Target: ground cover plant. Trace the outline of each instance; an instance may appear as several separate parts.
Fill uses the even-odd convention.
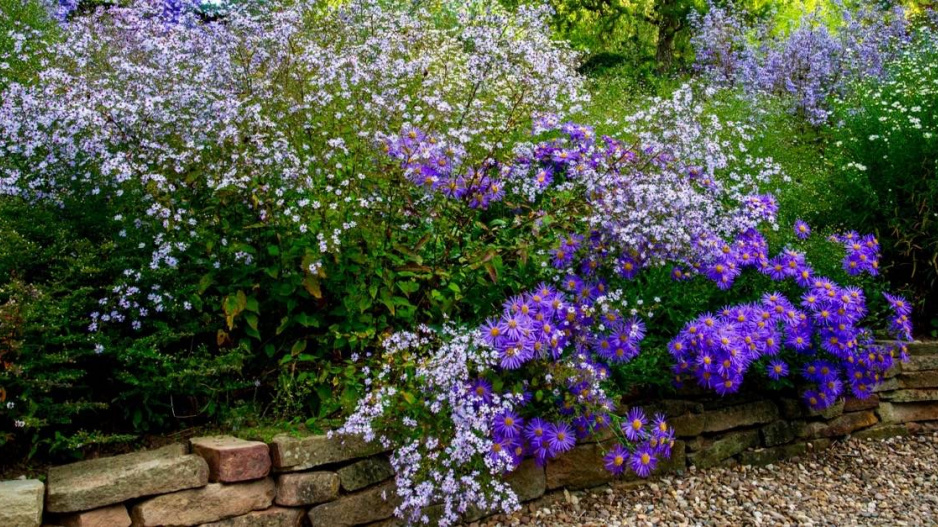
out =
[[[902,128],[879,108],[930,109],[927,88],[898,103],[884,97],[930,59],[931,32],[909,28],[900,9],[837,6],[833,28],[811,11],[788,30],[763,34],[747,25],[767,15],[707,5],[687,20],[699,70],[692,75],[608,84],[621,64],[585,79],[583,57],[550,28],[557,14],[542,6],[488,2],[301,2],[210,5],[145,0],[111,5],[61,3],[37,11],[35,25],[12,24],[3,54],[26,58],[4,82],[0,114],[0,228],[8,241],[0,250],[0,401],[0,447],[17,455],[55,455],[197,423],[231,428],[270,418],[280,425],[361,435],[390,447],[401,504],[395,513],[409,523],[453,523],[468,510],[511,511],[519,504],[503,477],[527,458],[543,464],[594,433],[609,436],[606,469],[646,477],[670,454],[674,432],[664,418],[620,403],[621,397],[694,383],[723,396],[750,387],[796,391],[816,410],[849,394],[866,398],[912,339],[911,302],[889,293],[879,276],[881,253],[900,261],[888,232],[920,233],[879,216],[854,223],[834,199],[835,158],[853,155],[845,171],[890,189],[903,168],[868,160],[853,150],[871,127]],[[901,165],[927,161],[909,196],[929,185],[928,141]],[[862,97],[858,79],[883,89],[875,100]],[[915,117],[912,134],[930,133],[929,123]],[[29,35],[39,35],[31,52],[20,49]]]

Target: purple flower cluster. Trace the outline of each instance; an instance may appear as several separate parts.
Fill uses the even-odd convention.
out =
[[[650,426],[643,410],[639,408],[633,408],[626,415],[621,424],[621,428],[625,436],[635,446],[630,454],[622,445],[617,445],[604,456],[604,467],[615,475],[623,473],[627,465],[639,477],[648,477],[655,468],[659,459],[670,457],[671,451],[674,444],[675,432],[668,424],[662,414],[656,414]]]
[[[705,274],[721,288],[745,267],[755,267],[776,281],[791,279],[805,290],[797,304],[778,292],[768,293],[758,302],[725,307],[719,314],[704,314],[686,325],[678,336],[669,343],[669,350],[676,362],[674,369],[677,384],[692,376],[701,386],[726,394],[738,391],[749,367],[764,358],[771,358],[765,370],[770,378],[777,379],[788,375],[789,366],[778,357],[783,348],[791,349],[804,356],[807,362],[801,373],[804,378],[816,384],[817,389],[806,391],[805,399],[812,408],[821,409],[833,404],[843,393],[846,385],[859,398],[867,398],[897,357],[904,358],[902,343],[911,340],[910,308],[901,297],[886,296],[895,313],[890,329],[899,344],[887,345],[875,343],[871,331],[858,325],[867,313],[866,300],[861,288],[841,286],[826,278],[815,276],[802,254],[788,249],[773,258],[766,258],[766,242],[756,233],[748,232],[720,251],[722,255],[704,267]],[[875,271],[875,254],[878,248],[873,237],[850,233],[837,239],[849,244],[845,267],[850,262],[863,262],[862,270]]]
[[[792,109],[814,125],[821,125],[830,118],[830,97],[843,94],[854,81],[870,77],[882,77],[885,73],[883,66],[910,39],[904,9],[896,4],[891,10],[869,5],[854,9],[839,5],[840,22],[834,31],[827,26],[828,19],[819,11],[804,14],[793,29],[778,33],[768,26],[750,27],[740,14],[711,3],[705,15],[693,14],[690,21],[696,32],[692,39],[696,54],[696,69],[718,84],[741,84],[750,94],[769,93],[788,96],[793,103]]]
[[[878,241],[873,235],[862,236],[855,232],[849,232],[839,236],[833,236],[832,240],[842,243],[845,249],[845,256],[843,260],[843,269],[850,275],[857,275],[866,272],[874,276],[878,274],[879,268],[880,249]]]

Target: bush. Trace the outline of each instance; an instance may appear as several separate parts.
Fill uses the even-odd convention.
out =
[[[938,42],[934,33],[926,29],[919,32],[913,44],[898,58],[886,66],[888,74],[884,80],[868,79],[854,87],[853,94],[839,105],[832,133],[840,154],[839,179],[835,192],[842,196],[842,208],[837,220],[847,221],[877,234],[883,245],[886,265],[884,269],[894,286],[905,290],[916,302],[916,315],[934,331],[938,331],[938,264],[938,123],[935,118],[938,113],[938,69],[935,65],[938,58]]]
[[[404,9],[364,0],[335,7],[303,3],[287,6],[250,4],[218,19],[153,0],[68,17],[35,82],[13,82],[4,90],[0,114],[0,192],[15,235],[39,225],[29,206],[62,211],[59,242],[38,235],[34,242],[47,249],[71,247],[81,260],[105,268],[92,276],[75,275],[82,269],[65,260],[63,276],[31,274],[56,259],[10,257],[7,263],[21,273],[22,289],[39,288],[43,302],[30,313],[36,323],[52,312],[66,319],[35,332],[27,319],[15,329],[27,353],[16,358],[25,371],[39,374],[42,342],[54,342],[59,331],[81,341],[83,362],[75,362],[74,384],[86,388],[86,367],[118,381],[119,393],[85,390],[81,396],[97,408],[106,401],[121,418],[114,430],[142,431],[166,426],[174,412],[212,418],[224,398],[256,400],[264,415],[326,417],[357,401],[358,373],[345,361],[375,344],[383,333],[424,321],[475,316],[489,299],[498,299],[531,269],[527,254],[535,248],[511,238],[512,230],[482,223],[468,213],[449,215],[439,226],[426,221],[423,192],[390,169],[378,146],[382,137],[412,122],[444,138],[468,159],[478,161],[508,150],[535,110],[564,113],[582,101],[574,53],[551,39],[540,11],[440,2],[429,8]],[[12,416],[1,425],[18,442],[47,440],[51,428]],[[5,385],[8,399],[26,408],[28,389],[17,383]],[[66,297],[55,281],[61,277],[82,292]],[[239,369],[229,384],[218,380]]]

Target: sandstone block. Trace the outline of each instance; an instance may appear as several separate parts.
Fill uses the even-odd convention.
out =
[[[868,410],[877,408],[880,401],[880,395],[874,394],[864,399],[860,399],[853,397],[849,397],[845,398],[844,412],[854,412],[862,410]]]
[[[765,426],[760,430],[763,444],[768,447],[772,447],[791,442],[795,436],[795,430],[788,421],[778,420]]]
[[[42,520],[43,509],[44,485],[40,480],[12,480],[10,481],[0,481],[0,525],[7,527],[40,527]]]
[[[919,341],[908,344],[908,348],[909,354],[913,356],[932,355],[938,355],[938,341],[922,342]]]
[[[386,450],[378,443],[367,443],[358,437],[344,436],[339,436],[332,438],[322,435],[297,438],[287,435],[279,435],[274,437],[270,445],[273,467],[282,472],[298,471],[333,463],[371,456]]]
[[[131,514],[134,527],[188,527],[217,521],[246,514],[253,511],[266,509],[271,506],[275,493],[275,486],[271,477],[249,483],[231,484],[211,483],[202,488],[182,491],[149,499],[134,506]]]
[[[597,486],[613,480],[614,476],[604,468],[603,458],[606,450],[612,445],[584,444],[575,447],[571,450],[548,461],[546,468],[546,485],[548,489],[566,488],[571,489],[579,489]]]
[[[807,409],[801,400],[789,398],[783,398],[778,400],[778,406],[781,412],[781,416],[785,419],[799,419],[805,416]]]
[[[898,377],[886,379],[873,387],[871,390],[874,393],[881,393],[896,390],[900,388],[900,383]]]
[[[230,518],[216,522],[203,524],[199,527],[301,527],[305,511],[298,508],[284,508],[275,506],[265,510],[251,512],[247,514]]]
[[[507,476],[506,480],[517,495],[520,503],[532,500],[544,495],[546,488],[546,475],[545,468],[537,465],[533,459],[527,459],[520,464],[516,469]]]
[[[394,476],[394,472],[390,463],[387,459],[378,457],[366,459],[342,468],[337,471],[338,476],[342,489],[349,492],[356,491],[371,485],[387,480]]]
[[[705,419],[703,432],[718,432],[751,425],[769,423],[779,418],[778,408],[770,401],[764,400],[741,404],[704,413]]]
[[[168,493],[206,485],[208,478],[208,466],[200,456],[186,454],[186,446],[178,444],[154,450],[83,461],[50,469],[48,473],[48,491],[46,507],[49,512],[64,513],[96,509],[139,497]]]
[[[818,422],[808,423],[806,427],[801,432],[798,436],[806,438],[816,438],[820,437],[825,438],[844,436],[860,429],[875,425],[878,421],[876,415],[871,411],[862,411],[842,415],[842,416],[828,422]]]
[[[938,401],[938,389],[908,389],[904,390],[898,390],[882,394],[882,398],[894,403],[919,402]]]
[[[886,402],[881,403],[877,412],[883,422],[888,424],[897,423],[904,423],[916,421],[927,421],[938,420],[938,402],[905,403],[905,404]]]
[[[312,527],[346,527],[380,521],[390,518],[393,514],[394,508],[401,502],[395,491],[395,486],[393,482],[389,482],[355,493],[343,496],[337,500],[317,506],[311,509],[308,514]]]
[[[854,433],[853,437],[857,439],[870,440],[880,440],[892,437],[903,436],[909,435],[909,431],[906,426],[899,424],[880,424]]]
[[[844,413],[845,403],[845,399],[839,399],[836,403],[822,410],[815,410],[807,408],[806,412],[809,417],[820,417],[826,420],[830,420],[836,418]]]
[[[338,497],[339,492],[340,478],[335,472],[310,472],[308,473],[299,473],[281,474],[278,478],[276,501],[277,505],[294,506],[311,505],[330,501]]]
[[[209,481],[214,482],[233,483],[263,478],[267,476],[271,467],[271,463],[268,446],[264,443],[256,441],[248,441],[229,436],[217,436],[195,438],[191,440],[193,453],[199,455],[205,459],[209,468]]]
[[[699,468],[706,468],[713,467],[747,449],[758,446],[760,441],[760,430],[747,430],[745,431],[731,432],[714,441],[710,446],[702,450],[688,455],[689,463]]]
[[[938,371],[919,371],[917,372],[903,373],[899,375],[899,388],[938,388]]]
[[[911,355],[908,361],[900,363],[902,372],[918,372],[923,371],[938,370],[938,354],[930,354],[928,355]]]
[[[689,413],[672,418],[668,418],[668,422],[674,429],[677,437],[692,437],[697,436],[703,432],[708,414],[702,414]]]
[[[60,520],[62,527],[129,527],[131,524],[131,520],[125,505],[120,504],[84,512],[76,513],[65,516]]]

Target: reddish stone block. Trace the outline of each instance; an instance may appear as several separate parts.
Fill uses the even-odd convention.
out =
[[[132,523],[126,507],[122,504],[71,514],[62,518],[60,522],[63,527],[129,527]]]
[[[267,476],[271,467],[271,460],[268,447],[265,443],[254,441],[248,441],[228,436],[195,438],[191,440],[193,452],[204,458],[209,467],[209,481],[214,482],[233,483],[259,479]]]

